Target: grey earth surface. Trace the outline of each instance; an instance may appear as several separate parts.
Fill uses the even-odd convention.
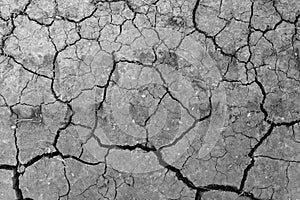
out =
[[[296,0],[89,0],[0,0],[0,200],[300,200],[300,2]]]

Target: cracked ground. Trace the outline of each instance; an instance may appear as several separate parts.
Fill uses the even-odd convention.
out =
[[[0,170],[0,200],[228,200],[300,200],[300,42],[300,3],[296,0],[188,0],[0,0],[0,7]]]

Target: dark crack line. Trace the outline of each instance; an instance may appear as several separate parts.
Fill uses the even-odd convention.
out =
[[[69,200],[69,196],[71,189],[71,185],[69,180],[67,176],[67,171],[65,163],[63,162],[62,164],[64,165],[63,172],[64,172],[64,176],[67,182],[67,187],[68,185],[66,193],[62,195],[60,195],[58,200],[62,199],[60,198],[65,199],[64,197],[66,197],[67,200]]]
[[[0,169],[3,170],[13,171],[16,167],[15,165],[1,164],[0,165]]]
[[[255,158],[254,153],[271,134],[274,128],[278,126],[292,126],[295,124],[300,122],[300,120],[296,120],[289,122],[274,123],[268,119],[268,113],[264,106],[266,98],[266,93],[262,83],[258,80],[256,75],[255,82],[259,87],[263,95],[263,99],[260,104],[260,108],[264,115],[264,120],[270,124],[270,127],[267,132],[250,151],[248,155],[251,159],[250,164],[245,168],[239,188],[229,185],[224,185],[212,184],[205,186],[196,186],[195,184],[182,174],[181,170],[171,165],[164,161],[160,149],[158,150],[153,146],[149,146],[142,144],[137,144],[133,146],[125,145],[115,145],[115,147],[124,150],[128,150],[132,151],[138,149],[148,152],[153,152],[156,156],[159,162],[159,164],[169,171],[174,172],[178,180],[182,181],[187,187],[193,190],[196,190],[196,194],[195,199],[201,199],[201,197],[205,192],[212,191],[220,191],[233,192],[242,196],[248,197],[253,200],[259,200],[252,193],[243,191],[248,175],[251,169],[255,164]],[[17,61],[13,56],[5,54],[3,48],[4,48],[6,39],[13,33],[16,27],[13,20],[20,15],[26,15],[30,21],[34,21],[40,25],[45,26],[51,26],[54,20],[50,24],[44,24],[35,19],[32,18],[25,12],[31,3],[31,0],[29,0],[26,4],[23,10],[11,14],[10,19],[12,27],[9,32],[5,34],[1,41],[1,55],[4,55],[11,59],[16,63],[22,66],[23,69],[30,73],[47,79],[51,79],[51,92],[56,100],[61,103],[67,104],[68,108],[72,110],[72,108],[69,101],[64,101],[59,98],[54,89],[54,85],[56,61],[59,53],[69,46],[76,44],[77,40],[74,44],[67,45],[61,50],[56,52],[53,61],[53,78],[43,75],[26,68],[23,64]],[[63,127],[59,128],[54,138],[53,145],[57,151],[41,154],[33,158],[24,164],[23,165],[26,168],[34,164],[44,158],[53,158],[59,156],[64,159],[68,159],[69,158],[74,159],[85,164],[96,165],[103,162],[92,163],[84,161],[77,157],[70,155],[64,155],[58,150],[57,145],[61,132],[67,128],[72,123],[73,111],[72,113],[68,118]],[[23,196],[22,192],[19,186],[19,178],[22,174],[22,172],[18,172],[19,167],[22,165],[18,159],[19,155],[19,149],[17,143],[17,136],[15,130],[14,134],[17,153],[16,152],[17,165],[0,164],[0,169],[12,171],[13,173],[13,189],[15,190],[17,199],[22,200]],[[216,42],[216,35],[212,36],[198,28],[196,17],[197,10],[200,4],[200,0],[197,0],[192,13],[193,25],[196,31],[202,34],[213,42],[214,45],[224,56],[236,58],[235,54],[231,54],[224,51]],[[253,6],[254,2],[252,2],[249,29],[262,32],[265,34],[270,30],[274,30],[283,22],[293,23],[296,27],[300,14],[299,14],[294,22],[284,19],[277,9],[273,1],[273,6],[282,19],[275,25],[273,29],[268,28],[264,30],[255,29],[251,24],[251,19],[253,16]],[[103,97],[102,101],[100,103],[96,112],[96,116],[106,99],[107,91],[111,81],[112,76],[116,68],[118,61],[114,61],[113,66],[106,83],[104,86],[99,86],[99,88],[104,88]],[[61,19],[77,24],[82,22],[92,16],[97,11],[96,7],[90,14],[77,21],[62,16]],[[252,54],[250,47],[250,39],[251,33],[249,33],[247,38],[248,42],[248,46],[250,53],[249,59],[246,63],[250,62]],[[168,93],[173,99],[178,101],[169,91]],[[67,178],[68,185],[70,190],[70,184]],[[64,167],[64,173],[66,177],[66,171]],[[118,2],[116,1],[105,1],[108,2]],[[9,21],[9,19],[4,19],[5,21]],[[93,130],[98,126],[96,124]],[[210,115],[205,117],[206,120]],[[94,122],[97,123],[97,118]],[[128,4],[130,2],[124,1]]]

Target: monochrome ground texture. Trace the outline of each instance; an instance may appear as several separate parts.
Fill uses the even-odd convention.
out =
[[[296,0],[130,0],[0,0],[0,196],[0,200],[199,200],[300,200],[300,30],[300,3]]]

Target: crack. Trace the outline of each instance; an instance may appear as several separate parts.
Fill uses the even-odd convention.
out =
[[[166,145],[158,149],[153,145],[146,143],[139,143],[132,146],[128,145],[103,145],[98,137],[98,141],[99,145],[108,148],[107,157],[109,150],[113,148],[132,151],[140,149],[146,152],[153,152],[155,155],[160,165],[168,171],[175,173],[176,178],[192,190],[196,191],[195,199],[199,200],[205,192],[216,191],[232,192],[242,196],[247,197],[253,200],[259,200],[252,193],[243,191],[249,174],[251,170],[255,165],[255,159],[261,157],[280,161],[289,162],[300,163],[300,161],[273,157],[262,155],[254,155],[256,151],[272,133],[275,127],[284,126],[290,127],[296,124],[300,123],[300,119],[287,122],[274,122],[267,118],[270,116],[265,107],[267,93],[262,83],[259,80],[255,69],[256,76],[254,81],[248,83],[244,83],[234,80],[222,80],[229,82],[239,82],[246,86],[250,85],[254,83],[259,87],[263,97],[260,103],[260,109],[264,115],[264,119],[270,126],[266,133],[260,138],[248,154],[250,162],[244,170],[242,178],[239,187],[228,185],[211,184],[204,186],[197,186],[177,168],[166,162],[163,158],[161,151],[162,149],[173,145],[180,141],[184,135],[194,128],[197,123],[207,119],[211,116],[211,109],[208,115],[200,119],[196,119],[190,128],[183,132],[181,136],[175,140],[172,144]],[[51,21],[50,24],[45,24],[29,16],[26,12],[32,0],[29,0],[21,11],[12,13],[9,19],[3,19],[11,23],[11,27],[7,33],[3,35],[0,45],[0,54],[5,56],[12,60],[19,65],[25,70],[31,74],[51,80],[50,90],[52,94],[57,101],[66,105],[70,113],[66,117],[62,125],[57,131],[52,144],[56,148],[54,152],[40,154],[23,164],[19,162],[19,151],[17,133],[14,129],[14,137],[16,149],[16,155],[17,165],[0,164],[0,169],[12,171],[13,175],[12,180],[14,189],[18,200],[24,199],[20,185],[19,177],[25,173],[19,171],[20,167],[30,167],[44,158],[52,158],[59,157],[63,159],[73,159],[87,165],[97,165],[104,162],[98,162],[92,163],[80,159],[83,151],[79,157],[71,155],[63,155],[59,150],[57,146],[60,136],[65,129],[74,124],[72,120],[74,112],[70,104],[72,100],[63,100],[56,92],[54,87],[56,74],[55,69],[57,66],[57,58],[60,53],[68,47],[74,45],[82,39],[79,32],[79,39],[72,44],[68,44],[58,51],[49,33],[49,36],[56,50],[52,64],[53,73],[51,77],[41,74],[27,68],[14,57],[5,53],[4,48],[7,38],[12,35],[16,27],[14,23],[14,19],[21,15],[27,16],[30,21],[33,21],[39,25],[48,27],[52,25],[55,20]],[[248,27],[249,33],[247,36],[247,44],[250,55],[247,61],[239,61],[246,65],[250,63],[253,56],[250,41],[251,35],[256,31],[260,32],[264,35],[270,31],[274,30],[284,22],[293,23],[296,29],[296,25],[300,17],[300,13],[297,17],[295,21],[291,21],[283,19],[282,15],[277,9],[274,0],[273,7],[280,16],[281,20],[275,24],[273,28],[268,27],[264,30],[257,29],[251,24],[254,13],[254,1],[252,1],[250,19]],[[198,27],[196,16],[198,8],[201,4],[201,0],[197,0],[192,12],[192,20],[194,29],[199,33],[203,34],[207,39],[211,40],[215,47],[222,55],[236,59],[236,52],[232,53],[227,52],[216,42],[216,37],[222,30],[226,28],[227,24],[215,35],[210,35]],[[113,81],[112,77],[118,63],[126,61],[122,60],[116,61],[113,51],[113,65],[107,80],[103,86],[95,86],[104,90],[101,102],[97,106],[95,113],[95,118],[94,125],[91,129],[91,135],[95,138],[94,132],[98,125],[98,119],[97,114],[100,112],[107,97],[108,88]],[[72,23],[78,24],[93,16],[98,9],[96,6],[88,15],[78,20],[71,19],[63,16],[59,16],[59,20],[65,20]],[[167,94],[174,100],[181,104],[192,117],[188,110],[166,87],[166,92],[163,97]],[[68,197],[70,190],[70,183],[67,177],[65,163],[64,166],[64,175],[67,181],[68,189],[67,193],[58,198]],[[129,9],[136,14],[139,14],[130,3],[130,1],[125,1]],[[93,1],[94,5],[100,2],[105,3],[120,2],[123,0],[113,0],[111,1]],[[222,1],[219,6],[219,14],[221,13]],[[154,113],[145,121],[145,126],[149,120]],[[295,30],[294,38],[297,31]],[[134,62],[127,60],[126,62]],[[211,96],[210,103],[211,105]]]
[[[203,34],[206,37],[204,38],[210,39],[213,43],[216,49],[219,50],[222,55],[229,57],[233,57],[237,59],[235,54],[231,54],[224,51],[220,45],[216,42],[216,35],[212,36],[207,33],[199,28],[197,22],[196,17],[198,8],[200,4],[201,0],[197,0],[193,9],[192,14],[192,21],[194,29],[199,33]]]
[[[0,169],[3,170],[13,171],[15,167],[14,165],[2,164],[0,164]]]
[[[275,126],[273,125],[271,125],[268,130],[255,146],[254,146],[248,154],[248,157],[250,157],[250,163],[244,170],[242,179],[240,183],[239,190],[243,190],[246,182],[247,180],[248,175],[250,171],[255,164],[255,159],[254,154],[255,152],[262,144],[271,134]]]
[[[14,136],[14,141],[16,150],[16,154],[15,158],[16,160],[16,164],[12,169],[13,175],[12,180],[13,188],[15,191],[15,193],[17,200],[23,200],[23,194],[21,189],[20,188],[20,182],[19,178],[23,173],[19,171],[21,164],[19,158],[20,150],[18,146],[18,140],[17,133],[17,129],[15,129],[13,134]]]
[[[286,162],[291,163],[299,163],[300,165],[300,160],[292,160],[283,158],[279,158],[266,155],[257,155],[253,157],[258,158],[265,158],[273,160]]]
[[[14,167],[13,171],[13,175],[12,180],[13,188],[15,191],[15,193],[17,200],[22,200],[24,199],[22,191],[20,188],[20,182],[19,178],[21,174],[20,172],[19,174],[17,167]]]
[[[140,149],[146,152],[154,152],[158,150],[153,146],[150,146],[150,147],[145,144],[137,143],[139,144],[132,145],[134,146],[126,145],[116,145],[116,147],[123,150],[127,150],[132,151],[138,149]]]
[[[63,167],[64,175],[64,176],[67,182],[67,187],[68,185],[67,192],[65,194],[61,195],[59,195],[59,199],[57,200],[60,200],[62,197],[62,199],[66,199],[69,200],[69,196],[71,189],[71,185],[69,180],[67,176],[67,171],[66,166],[64,162],[61,163],[65,166]]]

